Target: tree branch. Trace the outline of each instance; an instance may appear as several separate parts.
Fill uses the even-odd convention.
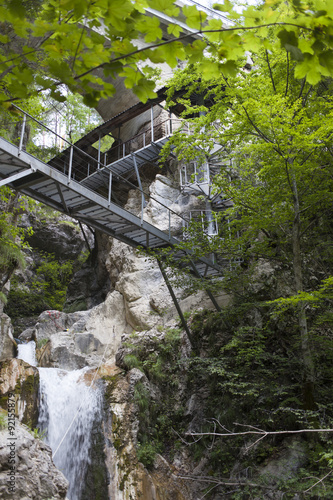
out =
[[[266,59],[270,75],[270,77],[272,84],[274,92],[275,93],[276,93],[276,89],[272,72],[269,60],[268,52],[266,48],[265,52],[266,56]],[[287,53],[288,55],[288,52]]]
[[[285,97],[286,97],[288,92],[289,78],[289,55],[288,51],[286,51],[287,59],[287,71],[286,82]]]
[[[174,39],[165,41],[148,46],[117,57],[112,59],[106,63],[103,63],[73,78],[75,79],[79,79],[94,71],[103,67],[107,64],[113,63],[126,58],[130,57],[139,53],[173,43],[187,38],[193,36],[198,35],[202,35],[206,33],[216,33],[234,31],[240,30],[241,31],[254,30],[262,28],[281,25],[284,26],[293,26],[310,31],[314,31],[312,29],[299,25],[292,23],[288,23],[280,22],[278,23],[270,23],[265,25],[261,25],[248,27],[240,27],[226,28],[211,30],[200,30],[180,36]]]

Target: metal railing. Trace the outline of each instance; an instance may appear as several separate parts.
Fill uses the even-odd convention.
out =
[[[109,149],[105,154],[105,158],[104,162],[106,166],[120,159],[126,158],[128,156],[143,149],[158,140],[170,137],[175,129],[177,125],[182,125],[183,123],[180,119],[170,118],[162,122],[155,124],[151,127],[140,132],[126,141],[120,141]]]
[[[72,181],[81,182],[94,172],[102,169],[107,169],[108,177],[108,185],[98,190],[98,194],[108,200],[108,204],[115,203],[119,206],[122,206],[113,200],[111,203],[112,195],[112,190],[113,176],[130,190],[134,190],[139,193],[140,206],[134,205],[132,207],[130,202],[123,207],[128,212],[140,217],[142,226],[144,221],[148,222],[168,234],[170,241],[172,237],[182,240],[183,226],[190,224],[190,220],[171,209],[149,193],[141,189],[124,177],[118,174],[112,173],[112,164],[104,165],[100,160],[95,158],[90,154],[82,150],[64,138],[37,119],[17,106],[13,105],[18,113],[22,114],[22,121],[21,130],[18,147],[18,155],[25,149],[28,153],[32,150],[29,146],[29,137],[26,141],[26,130],[28,122],[34,122],[39,130],[43,130],[59,139],[67,148],[61,152],[55,157],[48,161],[49,165],[66,175],[68,186]],[[43,156],[43,148],[40,148],[39,153],[33,143],[33,152],[36,157],[45,163],[47,162]],[[169,127],[166,132],[170,135],[172,128],[171,119],[168,119]],[[149,214],[145,209],[149,203],[150,207]],[[160,215],[165,211],[165,216],[161,219]],[[159,219],[155,225],[154,219]]]

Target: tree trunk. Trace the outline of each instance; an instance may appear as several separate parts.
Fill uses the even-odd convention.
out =
[[[313,358],[309,340],[306,312],[305,309],[306,305],[303,301],[298,304],[298,321],[300,332],[301,348],[303,367],[303,387],[304,409],[314,409],[315,406],[314,391],[315,376]],[[303,281],[302,264],[300,244],[300,211],[297,186],[294,175],[292,184],[293,188],[294,204],[294,218],[292,230],[292,243],[293,265],[296,293],[299,291],[303,291]]]

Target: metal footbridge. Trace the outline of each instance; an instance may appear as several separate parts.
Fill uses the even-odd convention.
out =
[[[154,250],[169,248],[173,260],[181,267],[188,268],[200,278],[221,274],[221,267],[210,257],[195,258],[191,251],[176,249],[182,237],[183,216],[175,212],[143,190],[140,177],[140,168],[145,164],[156,163],[161,149],[169,139],[172,133],[172,117],[164,122],[154,126],[153,117],[149,128],[125,143],[117,143],[105,154],[92,146],[98,137],[115,127],[123,119],[119,116],[102,125],[75,144],[65,141],[67,147],[55,158],[46,163],[26,151],[27,121],[34,120],[41,129],[46,129],[48,134],[52,131],[23,111],[19,110],[22,114],[22,126],[20,139],[16,145],[0,137],[0,186],[6,185],[56,210],[66,214],[89,226],[109,235],[133,247]],[[161,228],[152,224],[144,209],[148,203],[166,214]],[[141,207],[130,208],[125,204],[131,189],[139,191],[138,196]],[[131,117],[143,111],[144,105],[140,103],[131,109]]]

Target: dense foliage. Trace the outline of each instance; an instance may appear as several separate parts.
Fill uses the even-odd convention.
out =
[[[192,132],[191,136],[181,131],[174,136],[173,144],[178,155],[185,162],[195,157],[203,163],[210,161],[220,170],[213,180],[212,193],[219,193],[226,204],[218,214],[220,234],[214,238],[200,236],[195,225],[182,246],[194,247],[197,253],[210,251],[215,254],[223,267],[229,260],[231,269],[221,285],[232,292],[245,295],[250,282],[256,280],[256,270],[261,260],[283,270],[289,277],[285,285],[267,298],[271,300],[283,298],[275,304],[291,305],[298,319],[303,378],[304,402],[309,409],[314,407],[315,368],[308,327],[308,314],[313,294],[322,279],[329,279],[332,272],[332,248],[331,225],[333,156],[331,147],[333,110],[332,103],[332,83],[329,78],[314,86],[295,78],[297,64],[281,51],[277,42],[270,38],[271,50],[261,49],[255,57],[250,70],[240,61],[239,72],[234,78],[214,79],[207,83],[200,81],[200,73],[197,69],[197,80],[193,82],[194,67],[183,70],[174,80],[169,91],[188,85],[188,96],[194,91],[202,94],[202,106],[192,107],[190,97],[182,99]],[[221,147],[210,160],[210,153],[215,143]]]
[[[142,101],[154,96],[155,85],[151,63],[165,63],[174,68],[180,60],[187,60],[191,63],[198,63],[204,79],[235,74],[237,67],[236,61],[249,51],[257,52],[262,45],[268,50],[272,47],[267,39],[268,28],[272,27],[282,46],[296,61],[295,73],[297,78],[306,77],[310,84],[317,84],[322,77],[332,76],[332,49],[333,12],[330,0],[312,0],[308,2],[283,2],[279,0],[265,0],[257,7],[249,6],[239,13],[229,0],[214,6],[229,18],[225,25],[220,18],[207,19],[207,14],[193,5],[176,6],[173,0],[124,0],[98,0],[86,3],[79,0],[6,0],[0,7],[1,28],[0,47],[0,68],[1,84],[0,101],[6,103],[48,90],[54,98],[60,101],[67,100],[62,88],[63,83],[72,91],[84,95],[86,103],[93,106],[102,98],[108,98],[116,92],[112,80],[118,76],[124,77],[125,86],[131,89]],[[148,16],[145,9],[153,9],[161,16],[173,20],[164,29],[158,15]],[[138,49],[137,38],[142,38],[147,45]],[[176,22],[178,18],[184,19],[188,28]],[[195,41],[188,43],[192,34],[199,35]],[[206,60],[207,54],[213,57],[211,61]]]

